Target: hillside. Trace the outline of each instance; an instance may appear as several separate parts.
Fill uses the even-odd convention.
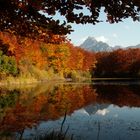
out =
[[[0,32],[0,84],[2,80],[4,81],[8,78],[6,77],[11,77],[6,81],[16,81],[15,78],[21,78],[21,82],[24,82],[26,78],[27,79],[32,79],[33,77],[33,81],[39,80],[62,79],[66,79],[70,78],[74,80],[79,79],[87,74],[88,78],[90,76],[89,71],[94,65],[95,63],[95,57],[94,53],[90,52],[87,51],[80,48],[74,47],[71,43],[63,41],[59,37],[54,35],[54,37],[50,41],[53,43],[46,43],[36,39],[34,40],[26,37],[26,38],[21,37],[16,35],[4,32]],[[14,83],[18,83],[20,82],[16,82]]]

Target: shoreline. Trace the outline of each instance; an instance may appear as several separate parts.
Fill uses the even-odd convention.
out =
[[[118,82],[121,81],[128,81],[126,82],[131,81],[140,81],[140,78],[134,78],[136,77],[132,78],[134,77],[130,78],[132,77],[124,78],[115,78],[111,77],[113,78],[94,78],[90,79],[94,82],[95,80],[96,82],[101,81],[107,81],[107,82],[111,81],[109,82],[114,81]]]
[[[57,79],[54,78],[50,79],[43,79],[39,80],[32,77],[33,78],[24,78],[24,79],[20,77],[19,78],[15,78],[11,77],[13,78],[9,80],[10,79],[2,80],[0,82],[0,86],[16,85],[26,85],[37,84],[47,82],[59,82],[57,81],[61,82],[65,82],[68,80],[60,78],[59,79],[55,78]]]
[[[3,80],[0,81],[0,86],[16,85],[29,85],[43,83],[50,82],[48,83],[53,82],[67,82],[74,83],[72,82],[76,83],[83,82],[81,83],[88,81],[88,82],[90,81],[91,83],[98,82],[96,83],[100,82],[98,83],[103,82],[110,82],[108,83],[115,82],[117,83],[122,82],[133,82],[140,81],[140,78],[129,78],[131,77],[127,78],[85,78],[84,80],[80,79],[82,80],[76,80],[76,81],[70,78],[52,78],[46,79],[48,78],[40,79],[40,80],[33,78],[35,77],[25,78],[19,77],[13,78],[15,77],[10,77],[9,79]]]

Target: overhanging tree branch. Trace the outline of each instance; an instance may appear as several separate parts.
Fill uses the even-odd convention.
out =
[[[45,36],[50,32],[54,34],[65,35],[71,32],[71,27],[66,24],[75,22],[73,23],[80,24],[78,23],[84,24],[88,23],[95,24],[99,22],[99,16],[101,9],[102,8],[103,8],[105,13],[106,13],[107,21],[111,23],[118,22],[119,22],[126,18],[131,17],[134,21],[139,19],[140,13],[140,1],[138,0],[0,0],[0,29],[1,31],[5,31],[9,30],[16,34],[23,36],[35,37],[36,36]],[[55,12],[61,13],[59,14],[63,16],[67,19],[66,20],[63,24],[60,24],[59,19],[55,21],[52,17],[57,13]],[[40,11],[45,12],[48,17],[44,15],[42,15]],[[85,9],[87,10],[89,14],[85,14]]]

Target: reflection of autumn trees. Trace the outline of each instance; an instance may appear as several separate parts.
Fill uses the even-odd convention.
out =
[[[75,110],[80,108],[96,100],[96,94],[92,88],[88,86],[80,86],[64,85],[60,85],[58,86],[54,86],[54,87],[50,89],[49,86],[45,89],[47,90],[41,90],[43,89],[35,90],[39,93],[34,93],[34,90],[32,90],[33,95],[31,95],[31,90],[29,93],[25,93],[23,94],[21,90],[20,93],[16,99],[16,102],[14,106],[9,107],[5,109],[3,109],[4,113],[4,114],[0,121],[0,130],[3,131],[17,131],[22,132],[25,128],[35,126],[39,121],[43,120],[56,119],[64,115],[64,114],[67,109],[67,114],[71,113]]]
[[[36,125],[41,121],[46,121],[52,119],[54,120],[59,118],[65,114],[65,111],[67,111],[67,114],[71,114],[73,111],[83,107],[89,104],[99,103],[114,104],[120,106],[139,107],[140,105],[140,96],[139,91],[140,91],[139,87],[129,86],[113,86],[109,85],[95,86],[93,87],[89,85],[81,85],[65,84],[61,84],[52,86],[48,85],[37,86],[37,87],[31,89],[25,90],[15,90],[16,94],[11,95],[12,91],[5,90],[1,90],[0,95],[1,97],[7,101],[7,103],[5,106],[1,106],[1,112],[0,123],[0,131],[2,132],[6,131],[15,132],[23,132],[25,128],[29,128],[34,126]]]
[[[121,107],[125,106],[134,107],[140,107],[140,88],[137,86],[131,85],[133,86],[127,86],[111,85],[103,85],[99,86],[93,87],[97,89],[97,91],[96,91],[98,94],[97,102],[102,103],[113,104],[117,105]]]

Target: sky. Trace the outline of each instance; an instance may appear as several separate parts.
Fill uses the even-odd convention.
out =
[[[102,9],[100,13],[99,19],[103,20],[104,21],[96,24],[97,25],[87,24],[84,25],[80,24],[69,24],[71,25],[74,32],[70,32],[72,33],[68,35],[67,36],[75,46],[78,46],[83,43],[86,38],[90,37],[94,37],[98,41],[102,41],[107,43],[111,46],[113,47],[118,45],[124,47],[126,47],[140,44],[140,20],[139,22],[137,21],[134,22],[131,18],[125,19],[122,22],[111,24],[108,22],[106,22],[106,16]],[[57,14],[54,18],[55,19],[60,19],[60,21],[63,21],[65,18]],[[87,14],[88,13],[87,10],[82,11]]]
[[[99,41],[102,41],[107,43],[111,46],[113,47],[117,45],[119,45],[123,47],[127,47],[128,46],[140,44],[140,22],[133,22],[133,20],[131,19],[125,19],[123,22],[111,24],[105,21],[100,23],[98,23],[95,25],[88,24],[84,25],[78,24],[80,25],[75,24],[71,24],[73,29],[74,29],[74,33],[73,31],[69,36],[68,34],[68,38],[70,38],[72,43],[77,46],[81,44],[88,36],[93,37]]]

